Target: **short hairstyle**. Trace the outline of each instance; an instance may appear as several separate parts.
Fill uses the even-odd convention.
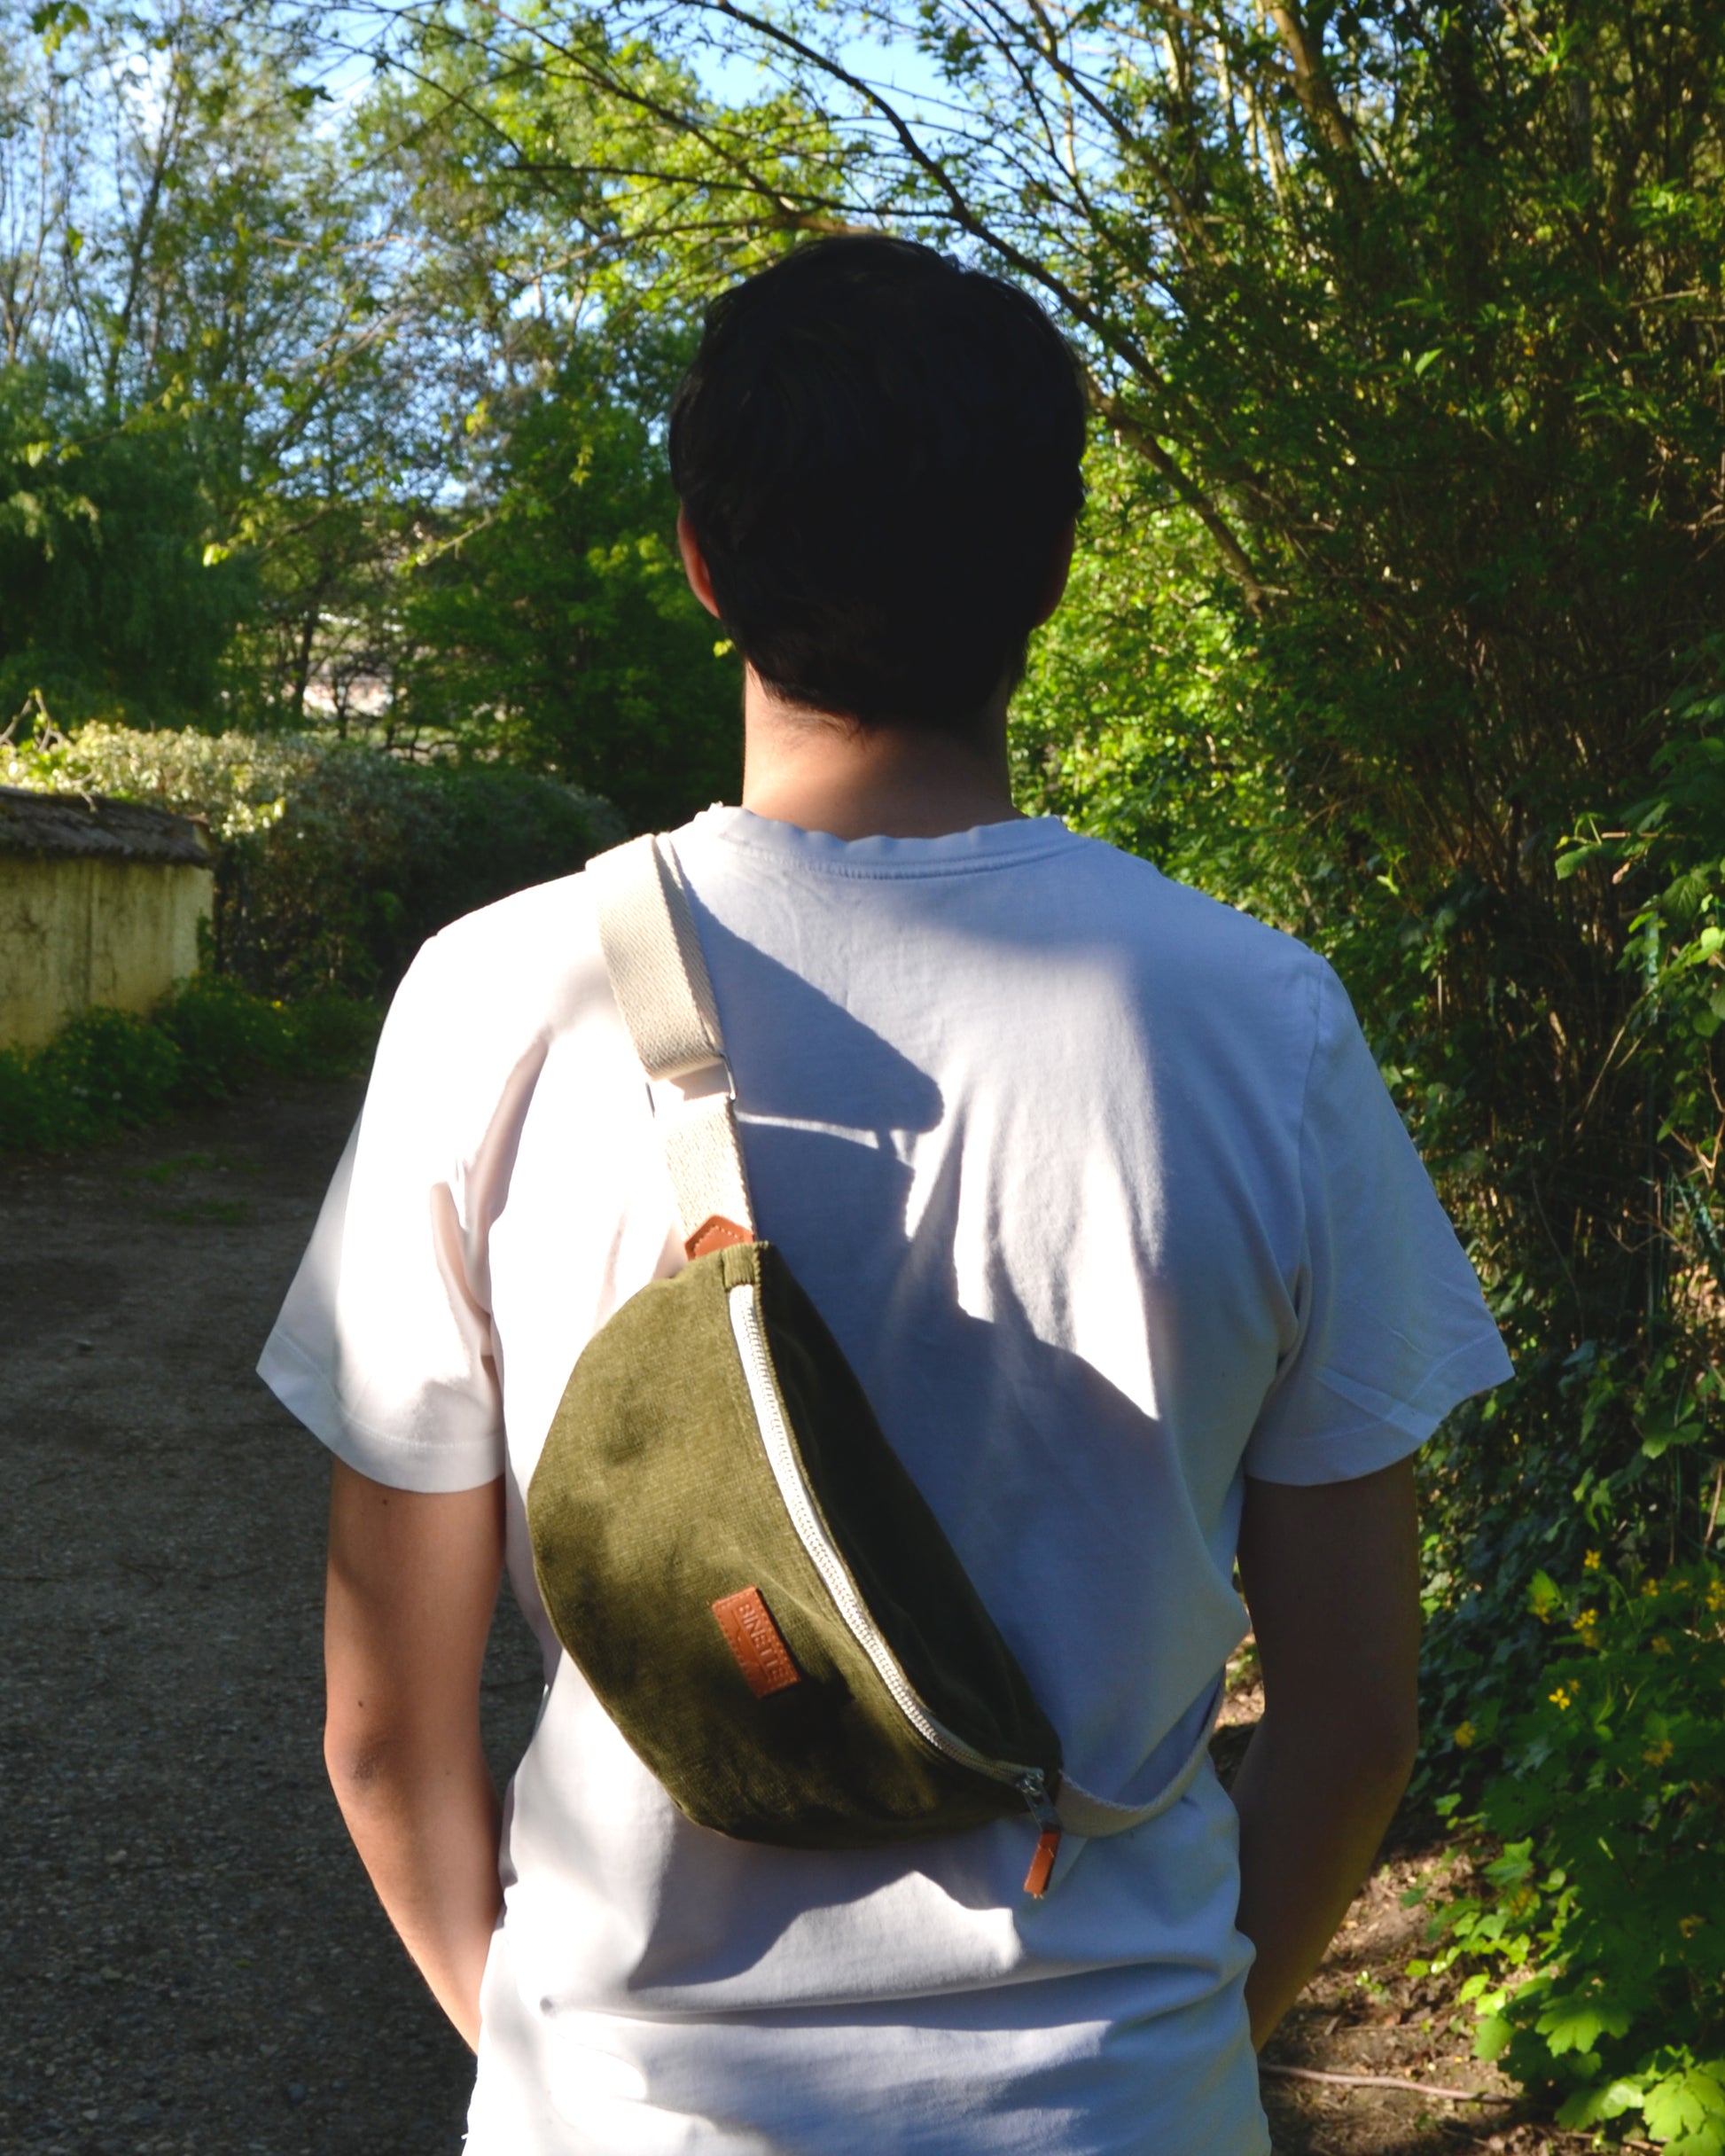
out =
[[[806,243],[712,302],[696,356],[673,402],[669,441],[672,477],[706,563],[722,621],[741,653],[776,694],[869,727],[890,723],[961,734],[972,730],[1003,680],[1016,682],[1065,530],[1082,502],[1085,396],[1074,357],[1038,303],[1017,287],[912,242],[860,233]]]

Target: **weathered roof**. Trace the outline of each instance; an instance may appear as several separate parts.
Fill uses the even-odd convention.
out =
[[[0,786],[0,855],[52,856],[104,856],[118,860],[211,865],[212,855],[206,829],[198,821],[152,807],[105,797]]]

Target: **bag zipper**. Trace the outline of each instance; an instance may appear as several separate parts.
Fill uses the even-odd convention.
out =
[[[933,1751],[959,1765],[1018,1790],[1039,1831],[1039,1841],[1024,1888],[1038,1899],[1045,1892],[1061,1838],[1061,1823],[1042,1769],[990,1759],[964,1742],[936,1720],[911,1684],[855,1588],[841,1556],[822,1526],[779,1404],[768,1354],[756,1283],[745,1281],[726,1291],[729,1316],[753,1413],[769,1466],[795,1531],[847,1627],[866,1655],[906,1721]]]

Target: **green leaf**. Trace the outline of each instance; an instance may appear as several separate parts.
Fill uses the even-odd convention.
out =
[[[1577,1995],[1559,1998],[1538,2018],[1535,2027],[1554,2056],[1591,2052],[1600,2035],[1622,2035],[1630,2027],[1634,2015],[1623,2009],[1607,2005],[1596,1998]]]
[[[1643,2084],[1631,2080],[1617,2079],[1603,2085],[1596,2083],[1575,2090],[1557,2111],[1555,2122],[1568,2131],[1582,2130],[1606,2119],[1616,2118],[1643,2104]]]
[[[90,28],[90,20],[87,11],[77,0],[45,0],[45,4],[35,8],[29,18],[32,32],[41,37],[45,53],[51,57],[74,31]]]
[[[1515,2035],[1512,2026],[1502,2015],[1493,2014],[1481,2019],[1475,2034],[1474,2052],[1477,2058],[1487,2062],[1495,2061],[1507,2050]]]
[[[1527,1592],[1527,1606],[1531,1613],[1542,1621],[1548,1621],[1563,1601],[1562,1590],[1543,1569],[1535,1572]]]
[[[1649,1459],[1659,1459],[1670,1448],[1691,1443],[1705,1434],[1705,1425],[1699,1417],[1670,1423],[1650,1424],[1643,1426],[1641,1451]]]
[[[1660,2141],[1671,2142],[1682,2135],[1695,2145],[1695,2156],[1718,2156],[1725,2147],[1725,2085],[1706,2068],[1692,2067],[1662,2080],[1645,2094],[1643,2110],[1649,2130]],[[1708,2133],[1714,2137],[1709,2142],[1700,2138]]]

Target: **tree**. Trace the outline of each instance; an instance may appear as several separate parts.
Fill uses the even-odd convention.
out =
[[[15,404],[37,377],[61,386],[40,410],[56,422],[35,457],[48,469],[172,456],[163,496],[177,502],[178,597],[189,602],[194,571],[244,556],[244,569],[211,576],[211,599],[245,594],[270,618],[303,613],[328,577],[312,536],[332,503],[372,500],[411,463],[412,435],[382,355],[392,331],[389,279],[376,264],[387,201],[372,176],[354,172],[338,134],[313,123],[323,93],[305,12],[240,0],[166,0],[144,11],[90,12],[65,0],[33,12],[0,9],[9,70],[0,84],[12,120],[0,129],[0,310]],[[78,636],[60,643],[53,660],[72,714],[92,699],[150,719],[176,705],[159,681],[97,649]],[[280,684],[238,699],[245,710],[280,705]],[[53,610],[29,624],[33,644],[57,634]],[[216,689],[207,674],[191,694],[207,715]],[[245,672],[223,685],[251,689]]]
[[[203,565],[209,508],[196,455],[177,419],[160,415],[130,427],[104,427],[77,381],[62,367],[38,365],[0,370],[0,717],[9,720],[35,691],[61,721],[121,712],[144,723],[167,723],[213,705],[233,626],[248,601],[244,564]]]
[[[614,156],[629,129],[534,73],[474,72],[472,41],[424,35],[416,71],[325,89],[332,57],[308,12],[261,0],[161,0],[142,13],[91,13],[69,4],[12,14],[0,142],[0,321],[14,356],[0,374],[21,462],[4,523],[12,545],[0,682],[42,687],[66,722],[98,710],[151,725],[167,721],[373,730],[410,753],[516,759],[610,787],[641,818],[672,822],[730,785],[736,765],[735,674],[676,569],[660,433],[688,328],[686,313],[639,304],[639,281],[597,275],[582,236],[614,218],[610,198],[573,178],[523,180],[500,154],[499,113],[577,164],[592,141]]]
[[[458,514],[454,537],[426,547],[423,565],[402,583],[403,627],[411,652],[401,671],[400,719],[605,794],[638,828],[678,822],[694,808],[738,793],[740,757],[739,682],[727,644],[689,593],[673,538],[677,507],[658,440],[642,410],[667,403],[675,341],[644,371],[655,387],[624,394],[614,339],[574,333],[550,380],[499,398],[479,430],[492,435],[490,461],[474,491],[474,515]]]

